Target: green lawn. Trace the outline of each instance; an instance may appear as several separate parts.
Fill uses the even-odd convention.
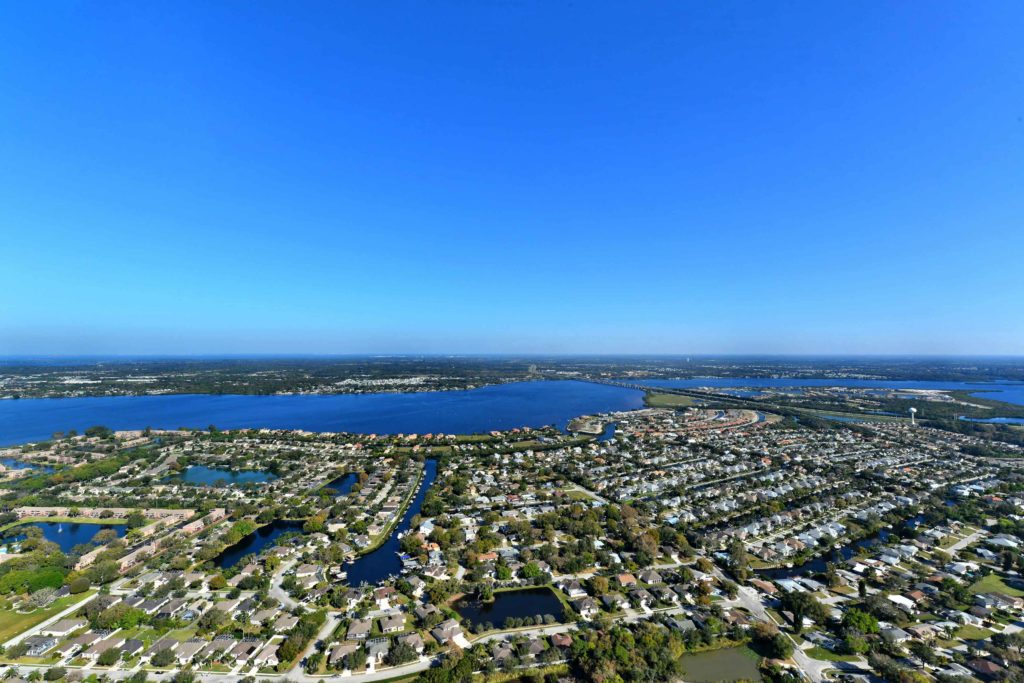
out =
[[[672,408],[689,407],[695,405],[696,400],[689,396],[670,394],[648,392],[645,396],[645,403],[648,407],[659,408]]]
[[[955,634],[957,638],[965,640],[981,640],[990,637],[994,632],[988,629],[983,628],[968,624],[963,626],[957,630]]]
[[[80,594],[58,599],[48,607],[43,609],[38,609],[26,614],[11,610],[0,610],[0,642],[5,642],[11,638],[40,623],[69,607],[76,604],[95,592],[95,590]]]
[[[815,659],[823,661],[844,662],[852,662],[857,660],[857,657],[853,655],[847,655],[835,653],[819,646],[815,646],[805,651],[808,656]]]
[[[1024,596],[1024,591],[1010,587],[996,574],[992,573],[979,580],[970,586],[969,591],[973,594],[977,594],[991,592],[997,592],[1016,597]]]

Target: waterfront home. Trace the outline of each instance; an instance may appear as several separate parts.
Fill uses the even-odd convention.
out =
[[[372,622],[368,619],[353,619],[350,624],[347,631],[346,639],[351,640],[365,640],[372,629]]]
[[[386,616],[379,619],[379,623],[381,630],[381,632],[386,634],[395,633],[404,630],[405,626],[405,619],[403,614],[399,613],[395,613]]]

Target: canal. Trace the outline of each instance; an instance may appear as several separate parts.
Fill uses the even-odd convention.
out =
[[[304,522],[300,520],[275,520],[242,538],[239,542],[224,549],[213,561],[216,566],[226,569],[232,567],[248,555],[256,555],[266,548],[274,545],[281,536],[287,533],[302,533]]]
[[[371,552],[356,559],[354,563],[345,566],[348,583],[353,586],[364,584],[375,584],[391,576],[396,576],[401,572],[403,565],[399,556],[400,542],[399,535],[411,528],[411,521],[414,516],[418,515],[427,492],[435,480],[437,473],[437,460],[429,459],[424,462],[424,475],[418,491],[398,524],[393,530],[388,539],[379,547]]]

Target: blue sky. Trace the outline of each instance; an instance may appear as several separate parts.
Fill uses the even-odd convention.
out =
[[[556,2],[262,3],[237,2],[91,3],[5,3],[0,10],[0,241],[4,274],[0,295],[0,354],[118,353],[589,352],[727,353],[1024,353],[1024,5],[1017,3],[560,3]]]

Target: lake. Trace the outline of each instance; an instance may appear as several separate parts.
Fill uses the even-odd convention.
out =
[[[124,537],[127,532],[127,526],[122,524],[77,523],[57,522],[34,522],[19,526],[21,528],[32,526],[42,529],[44,539],[57,544],[63,552],[67,553],[76,545],[89,543],[98,532],[104,529],[110,529],[116,532],[118,537]],[[16,531],[19,527],[14,527],[11,531]]]
[[[758,667],[759,657],[752,649],[745,647],[726,648],[704,652],[684,655],[682,659],[684,671],[683,679],[688,683],[713,683],[721,681],[749,680],[754,681],[762,680]]]
[[[549,588],[533,588],[521,590],[499,592],[495,593],[493,602],[484,603],[473,598],[465,597],[454,604],[455,610],[472,624],[490,623],[497,628],[502,628],[507,619],[551,615],[558,621],[563,621],[565,616],[562,604]]]
[[[234,484],[241,485],[253,483],[262,483],[275,480],[277,476],[272,473],[258,470],[230,470],[193,465],[186,468],[182,473],[172,475],[166,479],[202,486],[225,485]]]
[[[252,428],[300,429],[320,432],[343,431],[368,434],[423,433],[471,434],[515,428],[556,425],[564,429],[569,420],[580,415],[643,408],[643,392],[587,382],[548,380],[502,384],[467,390],[438,392],[323,395],[256,396],[250,395],[177,395],[0,400],[0,444],[12,444],[49,439],[54,432],[103,425],[118,430],[151,428],[206,427],[211,424],[223,429]]]
[[[215,565],[221,568],[229,568],[235,565],[245,556],[258,554],[266,548],[274,545],[279,537],[290,532],[302,532],[304,522],[299,520],[275,520],[244,537],[237,543],[224,549],[213,561]]]
[[[380,547],[365,555],[361,556],[352,563],[345,566],[349,585],[358,586],[364,583],[376,584],[393,575],[398,575],[404,566],[399,555],[400,545],[399,534],[411,528],[411,519],[419,513],[424,499],[437,474],[437,460],[429,459],[424,462],[424,476],[421,485],[402,518],[389,537]]]

